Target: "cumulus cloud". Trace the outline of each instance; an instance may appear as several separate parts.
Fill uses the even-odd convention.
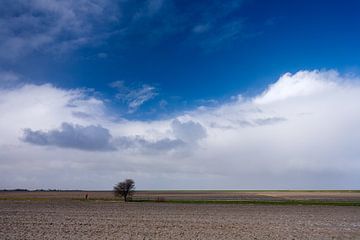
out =
[[[193,150],[193,148],[198,142],[200,140],[206,137],[206,130],[200,123],[192,121],[191,120],[182,122],[177,119],[173,119],[170,124],[170,129],[168,129],[167,133],[163,133],[160,138],[158,137],[154,139],[147,139],[148,136],[133,135],[131,136],[124,136],[118,137],[115,141],[116,146],[118,146],[122,149],[131,149],[138,150],[141,152],[160,154],[164,151],[170,151],[174,150],[189,151]]]
[[[103,101],[92,96],[86,90],[78,89],[72,89],[68,90],[57,88],[50,84],[37,85],[31,84],[24,84],[6,88],[0,88],[0,111],[1,115],[0,122],[1,134],[4,141],[0,140],[0,144],[9,143],[16,141],[15,139],[19,137],[19,133],[25,128],[38,129],[51,129],[59,126],[64,122],[69,122],[82,125],[102,124],[106,121],[105,107]],[[87,116],[87,118],[79,117],[80,111],[82,116]]]
[[[200,123],[192,121],[191,120],[186,122],[181,122],[177,119],[176,119],[171,122],[171,124],[172,130],[176,138],[178,138],[184,141],[185,142],[191,143],[195,143],[199,140],[206,137],[206,130]]]
[[[133,136],[131,137],[127,136],[118,137],[115,141],[116,146],[119,146],[119,148],[124,149],[129,149],[136,150],[147,153],[151,152],[152,153],[160,153],[164,151],[169,151],[178,149],[181,147],[185,146],[185,144],[182,140],[178,139],[162,138],[163,139],[153,140],[148,140],[143,137],[139,136]]]
[[[73,125],[69,123],[63,123],[59,129],[57,129],[46,131],[26,129],[24,131],[23,141],[33,144],[37,145],[50,146],[55,146],[67,148],[72,148],[91,151],[104,151],[115,150],[115,148],[111,142],[112,137],[109,132],[109,130],[99,125],[98,126],[90,125],[89,126]]]
[[[301,71],[296,73],[283,75],[262,93],[251,98],[238,98],[213,107],[198,109],[164,119],[148,121],[113,119],[106,113],[102,99],[92,97],[87,93],[76,89],[68,90],[56,88],[50,85],[25,85],[10,89],[2,89],[0,93],[0,131],[2,135],[0,139],[0,174],[2,187],[86,188],[109,189],[119,176],[127,176],[135,178],[140,188],[230,188],[234,189],[249,188],[272,189],[277,188],[296,189],[313,188],[317,189],[356,188],[360,182],[360,163],[358,158],[360,150],[357,144],[360,140],[360,109],[357,104],[360,100],[360,79],[340,74],[335,71]],[[103,134],[103,140],[117,149],[113,151],[77,151],[74,147],[80,144],[74,140],[78,131],[83,138],[90,130],[98,138],[98,126]],[[60,140],[54,140],[58,135],[72,146],[61,147]],[[26,128],[25,138],[27,142],[19,141]],[[58,128],[63,122],[73,124]],[[64,173],[69,177],[69,181],[63,178]],[[59,147],[49,148],[50,143]],[[110,134],[112,140],[107,139]]]
[[[117,81],[110,84],[113,88],[117,89],[118,92],[115,97],[124,102],[128,105],[129,111],[131,113],[135,112],[141,105],[157,96],[158,94],[155,87],[145,84],[144,83],[141,87],[133,88],[126,86],[124,81]]]
[[[100,27],[107,23],[117,21],[118,16],[115,1],[93,1],[85,0],[73,1],[69,0],[59,1],[52,1],[32,0],[28,1],[8,0],[3,0],[0,12],[0,49],[2,58],[11,59],[17,58],[33,51],[49,50],[64,51],[75,48],[96,41],[108,34],[106,30]],[[97,34],[94,34],[96,25]],[[97,36],[96,39],[92,36]],[[103,30],[103,32],[98,31]]]
[[[323,92],[328,92],[337,87],[336,85],[344,80],[336,71],[333,70],[329,71],[300,71],[293,75],[291,73],[287,73],[280,77],[278,81],[270,86],[263,94],[255,99],[254,102],[260,104],[269,103],[284,100],[288,98],[300,97],[304,97],[310,95]]]

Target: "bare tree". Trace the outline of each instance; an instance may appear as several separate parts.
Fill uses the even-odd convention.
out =
[[[130,197],[133,195],[135,188],[135,182],[131,179],[126,179],[125,181],[117,183],[114,187],[113,191],[115,196],[119,197],[123,197],[125,202],[127,202],[129,197]]]

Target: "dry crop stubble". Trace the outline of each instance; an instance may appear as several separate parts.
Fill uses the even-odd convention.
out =
[[[44,194],[30,193],[32,200],[18,194],[16,199],[0,201],[0,234],[3,239],[211,239],[332,239],[355,239],[360,238],[360,207],[350,206],[275,205],[251,204],[188,204],[160,202],[133,202],[127,203],[116,201],[106,192],[87,192],[90,197],[97,197],[105,200],[73,200],[78,193],[67,194],[61,193],[51,193],[52,198],[44,198]],[[164,191],[162,196],[168,197],[176,195],[199,197],[204,200],[204,194],[208,196],[214,193],[205,192],[189,193],[184,194]],[[150,192],[143,192],[141,196],[149,196]],[[159,196],[159,192],[153,192],[151,196]],[[42,198],[36,199],[40,194]],[[231,194],[222,192],[223,195]]]

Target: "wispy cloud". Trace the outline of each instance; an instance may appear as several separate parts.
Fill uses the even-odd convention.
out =
[[[231,43],[236,40],[242,37],[243,36],[244,26],[243,20],[239,19],[241,20],[234,20],[227,23],[222,24],[218,24],[216,28],[209,30],[208,34],[204,37],[200,37],[200,46],[206,51],[212,51],[222,47],[223,44],[227,43]]]
[[[248,34],[245,27],[245,19],[240,15],[234,15],[234,13],[241,8],[243,1],[231,1],[227,4],[215,1],[210,3],[206,6],[203,6],[203,10],[199,12],[197,17],[194,18],[192,30],[192,34],[189,34],[187,41],[188,44],[194,44],[201,48],[207,52],[217,50],[228,44],[240,39]]]
[[[166,39],[178,36],[178,43],[188,46],[196,47],[202,50],[211,51],[208,49],[219,49],[224,45],[232,42],[240,38],[244,35],[249,35],[245,33],[244,22],[244,18],[234,13],[242,7],[243,0],[232,0],[225,3],[220,1],[212,1],[202,2],[196,1],[188,2],[180,5],[173,1],[150,0],[142,3],[132,2],[128,3],[122,6],[130,11],[126,12],[123,23],[124,27],[121,35],[124,42],[131,41],[131,44],[150,45],[162,44]]]
[[[16,73],[12,71],[1,71],[0,69],[0,86],[2,85],[6,85],[10,84],[11,85],[15,83],[16,83],[22,79],[22,76],[17,73]]]
[[[1,2],[0,17],[0,44],[1,58],[14,59],[25,55],[34,51],[64,51],[82,46],[86,44],[92,43],[107,34],[107,32],[105,24],[118,20],[118,15],[117,6],[114,1],[93,1],[85,0],[73,1],[69,0],[59,1],[47,1],[37,0],[21,1],[5,0]]]
[[[124,81],[118,81],[111,83],[111,87],[115,88],[118,91],[116,95],[116,98],[124,102],[128,105],[129,113],[132,113],[136,111],[141,105],[157,96],[158,94],[155,87],[145,84],[139,87],[131,88],[127,86],[126,86]]]
[[[217,1],[201,2],[193,2],[186,4],[181,8],[175,2],[164,0],[133,1],[99,0],[101,1],[84,0],[74,1],[70,0],[56,1],[31,0],[27,1],[3,0],[0,12],[0,44],[1,58],[7,60],[14,60],[35,52],[46,53],[57,53],[65,52],[85,46],[94,45],[103,42],[113,36],[124,45],[129,43],[133,44],[150,45],[161,43],[169,37],[183,35],[181,42],[203,48],[217,48],[241,37],[244,32],[244,18],[232,14],[241,7],[243,1],[235,0],[225,3]],[[105,54],[99,54],[101,59]]]
[[[254,120],[254,122],[258,125],[266,125],[279,123],[285,121],[286,121],[286,119],[281,117],[268,117],[266,118],[259,118]]]

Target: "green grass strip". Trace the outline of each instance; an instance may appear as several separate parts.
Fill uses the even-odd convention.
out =
[[[291,200],[277,201],[255,200],[165,200],[161,201],[153,200],[134,200],[131,202],[137,202],[170,203],[193,204],[250,204],[273,205],[314,205],[337,206],[360,206],[360,202],[350,202],[341,201],[343,202],[327,201],[302,200]]]
[[[134,199],[130,202],[141,203],[163,203],[186,204],[237,204],[270,205],[311,205],[334,206],[360,206],[360,201],[330,201],[308,200],[254,200],[188,200],[182,200],[178,199],[168,200],[142,199]],[[47,198],[13,198],[0,198],[0,200],[11,201],[65,201],[71,201],[94,202],[123,202],[115,198],[93,198],[86,200],[82,198],[70,198],[72,199],[64,198],[53,199]]]

